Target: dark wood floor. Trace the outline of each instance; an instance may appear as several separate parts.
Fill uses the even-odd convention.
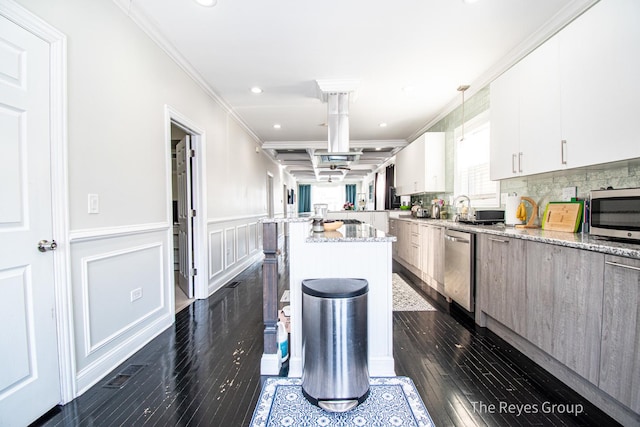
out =
[[[250,420],[262,386],[259,368],[262,351],[262,310],[261,263],[256,263],[234,279],[235,287],[223,288],[207,300],[196,301],[177,315],[175,325],[160,335],[98,384],[74,401],[51,411],[33,424],[40,426],[247,426]],[[475,327],[463,317],[440,311],[436,312],[394,312],[394,353],[397,375],[411,377],[437,426],[591,425],[610,426],[616,423],[493,334]],[[565,405],[582,404],[585,412],[578,416],[554,413],[542,413],[545,402]],[[500,407],[508,404],[533,405],[540,411],[536,414],[513,414],[517,407]],[[114,378],[120,380],[129,378],[122,388],[104,387]],[[126,375],[141,365],[141,369],[130,377]]]

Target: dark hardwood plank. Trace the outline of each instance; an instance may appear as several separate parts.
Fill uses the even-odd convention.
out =
[[[244,426],[249,425],[264,379],[259,372],[264,336],[262,301],[262,263],[256,263],[232,280],[241,282],[234,288],[222,288],[207,300],[196,301],[176,315],[176,324],[160,335],[83,395],[69,404],[54,409],[37,421],[34,426]],[[412,378],[437,426],[472,426],[563,425],[572,426],[615,425],[615,422],[492,333],[477,327],[464,316],[442,310],[435,312],[394,312],[394,353],[397,374]],[[474,409],[473,402],[531,404],[546,402],[583,404],[587,412],[579,417],[556,414],[515,415]],[[103,388],[112,376],[131,364],[144,364],[144,369],[130,379],[122,389]],[[286,246],[278,261],[278,296],[287,286]],[[443,301],[433,301],[441,309]],[[412,284],[410,276],[403,276],[408,283]]]

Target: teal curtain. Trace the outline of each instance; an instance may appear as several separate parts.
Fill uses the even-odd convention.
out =
[[[311,185],[298,185],[298,212],[311,212],[310,196],[311,196]]]
[[[346,186],[345,184],[346,192],[346,201],[349,202],[353,203],[354,207],[356,206],[356,185],[354,184],[347,184]]]

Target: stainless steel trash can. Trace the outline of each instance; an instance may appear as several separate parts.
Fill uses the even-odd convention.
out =
[[[325,410],[332,412],[343,412],[351,410],[366,399],[369,393],[367,319],[367,305],[368,282],[362,279],[335,278],[337,279],[308,279],[302,281],[302,300],[303,358],[302,391],[307,400]]]

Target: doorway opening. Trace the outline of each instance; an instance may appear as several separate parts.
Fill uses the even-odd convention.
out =
[[[195,152],[192,147],[192,140],[194,136],[187,130],[172,121],[171,126],[171,167],[172,185],[171,210],[173,245],[173,266],[175,314],[192,303],[195,299],[195,285],[194,276],[198,273],[195,264],[194,241],[194,222],[195,212],[194,205],[192,160]]]

